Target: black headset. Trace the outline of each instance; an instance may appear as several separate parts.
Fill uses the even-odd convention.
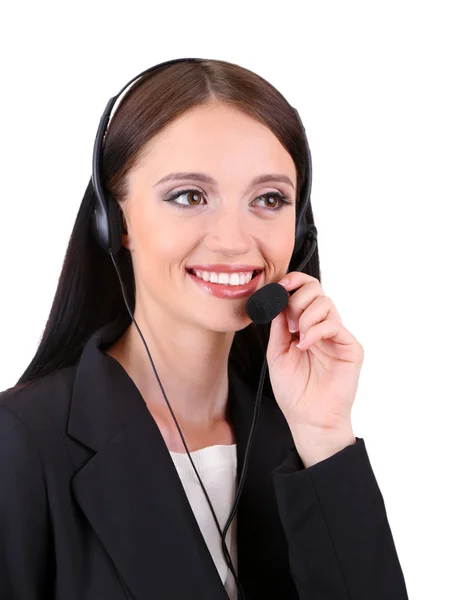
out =
[[[182,62],[191,62],[198,63],[204,60],[200,58],[179,58],[160,63],[141,72],[124,85],[118,94],[109,100],[101,118],[94,143],[92,167],[92,183],[95,194],[95,204],[91,216],[91,230],[97,244],[110,255],[118,276],[127,309],[143,341],[158,382],[182,440],[187,453],[207,500],[221,538],[224,557],[237,585],[240,600],[245,598],[225,542],[225,536],[235,515],[239,501],[246,474],[250,449],[257,422],[267,364],[266,357],[261,372],[254,410],[253,422],[247,444],[244,461],[233,506],[223,531],[220,526],[206,490],[195,466],[178,423],[164,391],[145,340],[129,307],[123,283],[118,267],[114,258],[118,253],[122,245],[122,221],[120,212],[116,201],[109,192],[103,189],[101,164],[104,139],[114,105],[125,89],[144,75],[157,71],[170,65]],[[289,270],[302,271],[317,247],[317,230],[314,224],[307,222],[306,213],[310,200],[312,177],[312,169],[311,156],[304,126],[297,110],[292,107],[300,124],[305,142],[307,165],[305,180],[300,191],[298,200],[299,212],[296,217],[295,242]],[[304,259],[300,260],[306,252],[306,242],[312,239],[312,245]]]

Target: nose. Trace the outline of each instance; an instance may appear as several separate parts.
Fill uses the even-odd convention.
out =
[[[248,214],[244,213],[242,209],[237,202],[233,202],[230,207],[223,206],[213,214],[208,224],[207,246],[213,253],[226,254],[241,255],[249,252],[252,246],[252,240],[248,231],[250,218]]]

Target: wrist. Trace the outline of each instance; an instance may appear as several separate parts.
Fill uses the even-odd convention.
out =
[[[294,440],[295,446],[305,468],[308,468],[321,461],[332,456],[346,447],[356,443],[356,440],[351,426],[347,429],[337,430],[313,431],[302,429],[299,431],[292,431],[292,436]]]

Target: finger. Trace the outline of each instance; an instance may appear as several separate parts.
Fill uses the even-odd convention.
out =
[[[300,287],[306,283],[316,282],[320,283],[318,279],[308,274],[296,271],[291,271],[293,272],[288,273],[277,282],[282,285],[289,291],[295,290]]]
[[[267,353],[267,360],[272,363],[281,355],[289,351],[291,340],[291,335],[288,329],[285,311],[284,310],[271,321]]]
[[[302,341],[309,330],[315,325],[327,319],[330,309],[329,303],[326,298],[321,296],[315,299],[302,314],[299,320],[299,333],[300,341]]]
[[[320,286],[319,282],[310,282],[305,284],[295,292],[295,294],[289,298],[289,302],[286,308],[288,320],[291,332],[296,332],[299,328],[299,320],[302,315],[317,298],[323,296],[323,292]]]
[[[354,359],[353,345],[359,345],[357,341],[351,333],[346,328],[336,321],[325,320],[313,326],[307,331],[301,344],[300,342],[296,345],[300,350],[304,351],[308,349],[317,342],[324,339],[331,339],[335,344],[339,344],[342,348],[346,346],[349,351],[348,358],[352,363]]]
[[[302,314],[311,303],[319,297],[326,297],[321,284],[318,279],[305,273],[297,272],[292,272],[285,275],[278,283],[284,286],[286,290],[291,291],[296,290],[294,294],[290,296],[288,304],[286,308],[287,319],[290,333],[295,333],[299,331],[299,320]],[[333,302],[329,317],[330,318],[342,324],[342,319]]]
[[[326,296],[318,296],[303,312],[298,321],[300,336],[303,336],[311,327],[325,319],[332,320],[342,324],[339,316],[331,299]]]

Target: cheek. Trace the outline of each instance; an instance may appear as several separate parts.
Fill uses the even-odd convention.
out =
[[[294,246],[295,241],[294,236],[294,232],[291,234],[284,236],[272,236],[271,246],[278,257],[287,258],[292,253]]]
[[[295,222],[289,222],[282,224],[282,226],[278,228],[274,235],[269,236],[268,243],[268,247],[270,256],[275,258],[275,262],[284,262],[288,264],[294,248],[295,242]]]
[[[183,227],[176,223],[168,222],[155,216],[155,218],[144,219],[139,225],[139,238],[136,245],[138,262],[149,264],[149,271],[165,271],[169,272],[171,267],[174,263],[181,264],[191,252],[198,241],[198,230],[194,227]]]

